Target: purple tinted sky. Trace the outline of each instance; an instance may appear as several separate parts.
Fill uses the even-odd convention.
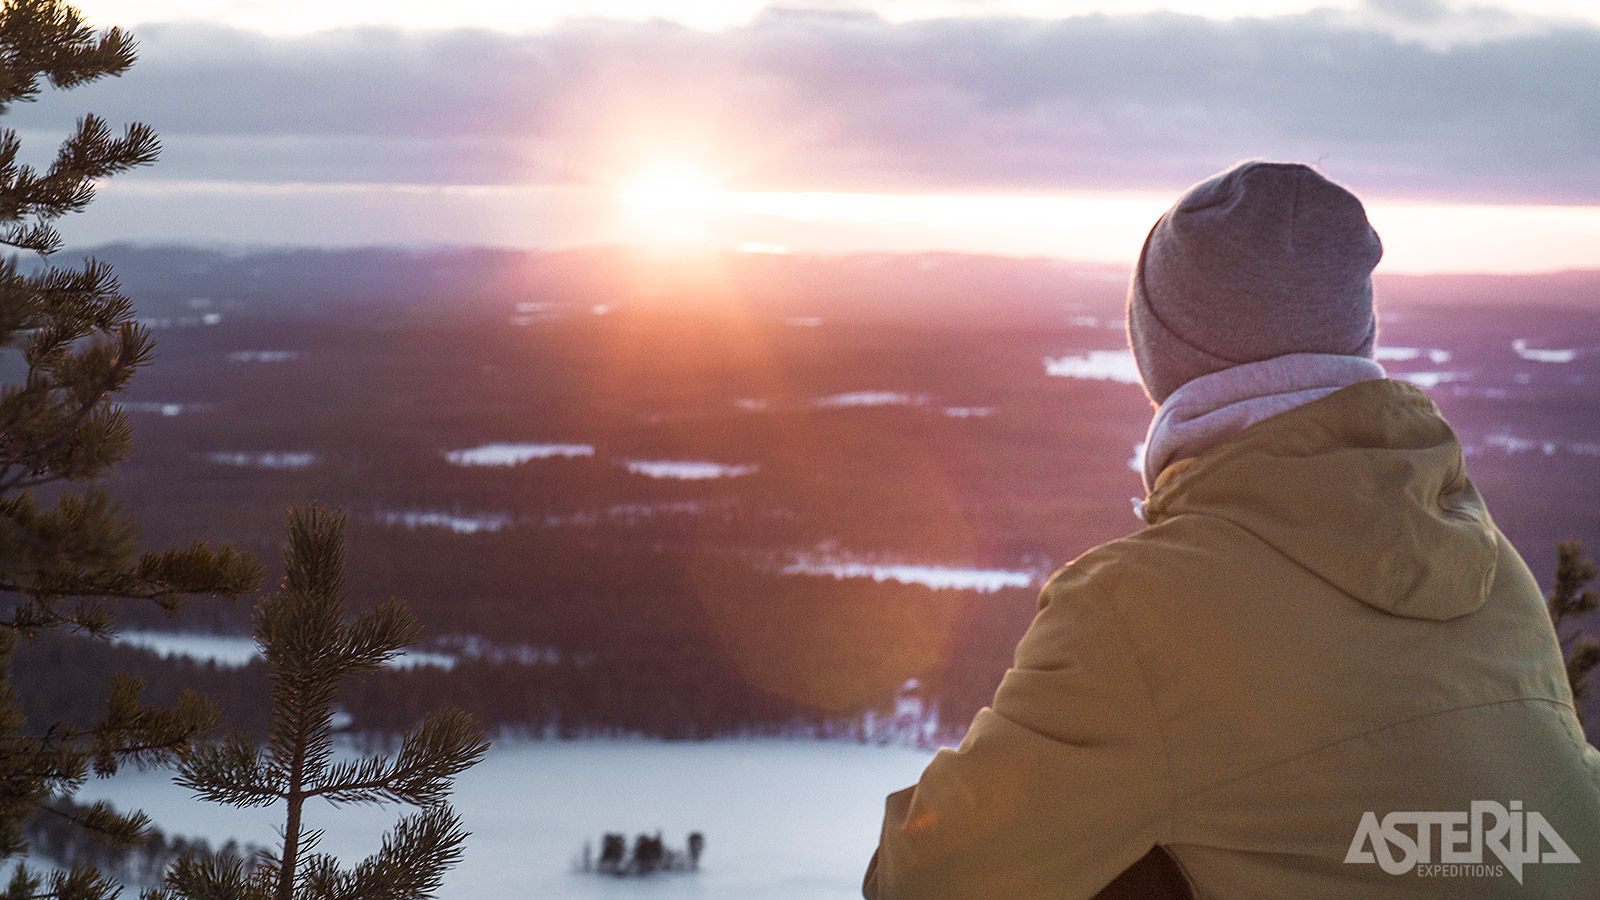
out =
[[[1089,190],[1172,192],[1243,157],[1313,160],[1364,196],[1429,203],[1600,205],[1600,27],[1579,19],[1536,19],[1493,10],[1460,11],[1426,0],[1391,0],[1362,8],[1225,20],[1163,12],[1043,19],[987,14],[896,22],[865,12],[767,11],[735,27],[704,31],[667,21],[584,20],[519,33],[370,27],[304,34],[273,34],[214,24],[155,23],[137,26],[142,61],[128,76],[11,109],[5,119],[35,152],[47,151],[82,110],[154,124],[168,148],[158,166],[111,183],[103,221],[76,226],[83,238],[211,235],[244,242],[291,239],[296,218],[344,229],[356,242],[417,241],[420,230],[390,228],[393,217],[435,216],[439,242],[485,240],[471,220],[547,203],[561,226],[528,232],[527,242],[561,243],[560,230],[602,213],[556,210],[588,185],[604,187],[655,157],[687,162],[728,190],[1020,195]]]

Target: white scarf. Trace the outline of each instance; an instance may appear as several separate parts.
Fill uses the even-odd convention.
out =
[[[1323,397],[1351,384],[1387,377],[1381,366],[1367,357],[1301,353],[1235,366],[1188,381],[1171,394],[1158,409],[1147,432],[1142,468],[1145,491],[1151,491],[1161,471],[1173,461],[1193,457],[1259,421]]]

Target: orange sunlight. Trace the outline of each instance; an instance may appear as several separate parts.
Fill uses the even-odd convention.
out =
[[[712,243],[711,216],[721,201],[721,193],[713,178],[703,170],[683,164],[663,163],[646,168],[622,181],[618,188],[626,213],[623,225],[631,238],[629,242],[660,249],[704,249]]]
[[[702,173],[685,169],[661,169],[627,182],[622,191],[629,217],[622,241],[658,250],[734,249],[746,252],[917,252],[946,251],[1063,258],[1082,262],[1131,264],[1148,229],[1176,196],[1176,191],[1077,191],[1005,196],[742,191],[724,187]],[[1385,242],[1384,271],[1417,274],[1470,271],[1510,274],[1600,267],[1600,207],[1424,203],[1369,196],[1368,213]]]
[[[371,183],[111,180],[100,190],[96,216],[67,224],[74,242],[109,242],[158,232],[174,240],[206,241],[248,216],[260,241],[348,246],[387,242],[429,244],[441,240],[440,221],[447,223],[446,238],[458,242],[536,248],[628,244],[679,259],[725,251],[810,254],[953,252],[1053,258],[1093,264],[1131,265],[1150,226],[1180,191],[1083,191],[1001,196],[974,194],[870,194],[838,192],[737,190],[707,169],[662,165],[574,185],[454,185]],[[1384,241],[1383,273],[1529,273],[1600,268],[1600,205],[1503,205],[1426,202],[1366,195],[1368,214]]]

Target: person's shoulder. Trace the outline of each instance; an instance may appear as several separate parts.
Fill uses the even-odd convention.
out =
[[[1092,548],[1054,572],[1041,591],[1040,608],[1055,600],[1065,600],[1076,595],[1114,595],[1130,592],[1136,594],[1160,586],[1180,583],[1216,564],[1219,555],[1238,552],[1241,535],[1237,526],[1219,518],[1196,515],[1180,515]]]
[[[1156,598],[1172,595],[1177,588],[1165,578],[1172,573],[1161,563],[1164,556],[1155,527],[1092,548],[1057,570],[1041,589],[1038,613],[1015,650],[1015,668],[1037,672],[1052,672],[1080,694],[1110,695],[1133,690],[1144,681],[1134,677],[1139,650],[1147,642],[1142,635],[1151,617],[1143,607],[1161,601]]]
[[[1131,623],[1145,619],[1134,607],[1173,590],[1172,577],[1177,574],[1169,561],[1170,554],[1164,535],[1171,530],[1158,525],[1091,548],[1056,571],[1046,582],[1040,592],[1036,617],[1018,650],[1018,664],[1063,657],[1070,647],[1095,647],[1099,653],[1125,645]]]

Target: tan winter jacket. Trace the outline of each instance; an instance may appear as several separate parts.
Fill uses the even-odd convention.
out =
[[[1089,899],[1154,846],[1166,847],[1198,898],[1296,900],[1375,898],[1600,898],[1600,755],[1584,742],[1541,593],[1524,563],[1495,526],[1463,468],[1460,445],[1425,393],[1402,381],[1365,381],[1264,421],[1164,472],[1146,507],[1150,528],[1087,552],[1052,577],[990,709],[980,711],[959,750],[940,750],[916,786],[890,796],[881,838],[864,886],[866,898]]]

